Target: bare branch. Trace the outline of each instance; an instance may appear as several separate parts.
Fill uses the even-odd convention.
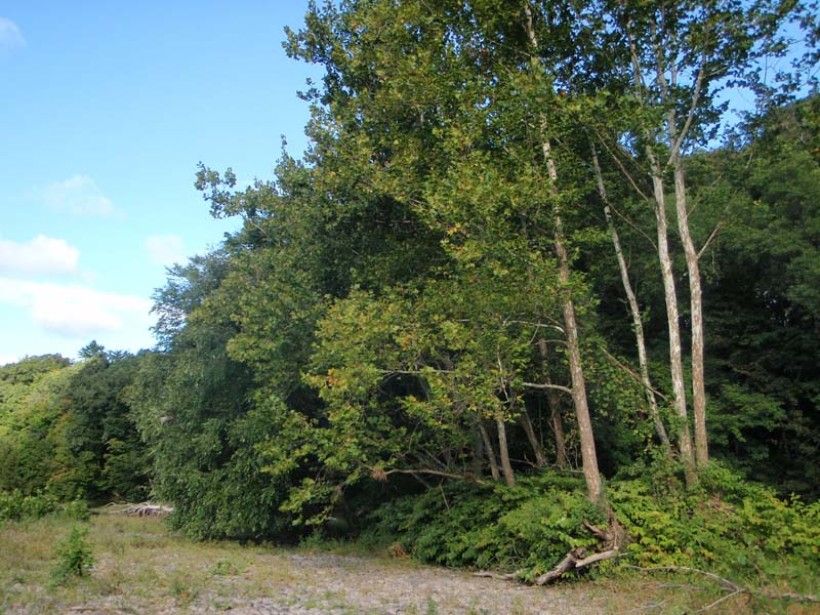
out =
[[[627,179],[637,193],[644,199],[648,201],[652,200],[637,184],[631,173],[626,168],[618,157],[609,146],[604,138],[596,128],[594,128],[599,141]]]
[[[667,166],[671,164],[680,154],[680,148],[691,126],[697,107],[700,98],[703,82],[705,75],[705,57],[701,62],[696,79],[691,100],[691,104],[689,109],[683,126],[679,132],[672,145],[669,158],[667,162]]]
[[[721,220],[715,227],[695,257],[699,260],[703,255],[711,243],[719,233],[723,226],[723,222]]]
[[[573,391],[569,388],[561,385],[551,384],[545,384],[537,383],[523,382],[522,385],[527,388],[537,389],[544,390],[557,390],[571,395]]]
[[[645,383],[642,380],[640,375],[627,365],[623,363],[605,349],[602,351],[606,357],[617,366],[620,368],[643,387],[646,387]],[[654,394],[668,402],[669,401],[668,397],[653,387],[647,387]]]
[[[410,475],[423,474],[473,482],[480,484],[486,484],[486,481],[467,475],[457,474],[429,469],[393,469],[385,471],[374,468],[373,473],[374,475],[386,477],[392,474],[405,474]]]

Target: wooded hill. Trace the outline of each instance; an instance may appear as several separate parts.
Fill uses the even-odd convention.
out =
[[[200,166],[195,181],[216,217],[241,216],[244,225],[216,250],[174,268],[155,298],[157,348],[133,356],[90,345],[74,366],[59,357],[36,357],[0,369],[0,489],[102,500],[151,496],[175,505],[172,523],[195,537],[294,540],[312,531],[395,540],[420,558],[453,565],[515,569],[534,579],[572,550],[599,551],[619,526],[618,553],[643,566],[697,561],[705,567],[792,578],[816,575],[818,559],[818,353],[820,194],[820,101],[815,92],[817,26],[811,6],[761,1],[569,3],[352,0],[310,9],[302,30],[289,32],[286,47],[291,56],[323,66],[326,76],[301,94],[311,106],[310,149],[300,161],[282,153],[273,179],[237,189],[235,174]],[[732,114],[741,91],[756,97],[756,110]]]

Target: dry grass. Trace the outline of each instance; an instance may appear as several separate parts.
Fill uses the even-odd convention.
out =
[[[0,526],[0,613],[210,613],[229,610],[233,613],[402,613],[422,615],[452,613],[648,613],[693,613],[723,595],[715,587],[689,584],[691,580],[632,578],[561,585],[553,588],[534,588],[488,579],[479,579],[466,573],[422,566],[407,559],[391,559],[386,552],[382,557],[351,555],[351,551],[312,549],[283,550],[267,546],[243,546],[229,542],[196,543],[168,532],[162,520],[108,515],[92,516],[89,539],[96,562],[90,576],[55,586],[51,574],[55,561],[55,546],[70,530],[72,521],[57,517]],[[710,612],[753,613],[758,608],[741,595],[718,605]]]

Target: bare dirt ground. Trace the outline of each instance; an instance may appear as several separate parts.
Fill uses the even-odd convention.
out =
[[[229,542],[195,542],[168,532],[161,520],[101,515],[92,517],[88,539],[95,561],[88,576],[55,584],[53,572],[57,560],[55,545],[69,533],[73,521],[57,518],[0,525],[0,614],[58,613],[90,614],[153,613],[231,613],[247,615],[390,614],[497,614],[690,613],[712,600],[709,594],[693,598],[695,587],[642,580],[635,583],[580,582],[539,588],[474,576],[467,572],[424,566],[409,559],[297,549],[282,549],[270,546],[243,546]],[[740,605],[726,604],[734,613],[749,612]]]
[[[8,524],[0,529],[0,613],[182,613],[291,614],[296,615],[365,613],[382,614],[517,614],[538,613],[555,614],[604,612],[602,600],[591,600],[579,586],[536,588],[473,576],[466,572],[423,566],[409,560],[257,546],[244,547],[228,542],[196,543],[168,533],[161,521],[102,515],[92,518],[89,537],[95,562],[89,576],[61,584],[54,584],[55,544],[70,531],[71,521],[47,518],[36,522]]]

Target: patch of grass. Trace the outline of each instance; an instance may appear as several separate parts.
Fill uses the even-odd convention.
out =
[[[256,599],[280,606],[310,604],[337,612],[373,612],[379,600],[360,608],[356,601],[373,590],[372,579],[387,577],[404,584],[405,575],[425,574],[421,564],[389,558],[340,559],[337,554],[366,556],[360,544],[334,543],[328,552],[323,543],[309,546],[319,553],[308,556],[306,549],[286,550],[256,545],[245,547],[229,542],[195,542],[169,531],[163,522],[155,519],[92,515],[86,540],[95,558],[94,573],[75,582],[52,586],[51,572],[57,562],[53,546],[66,536],[77,522],[64,517],[48,516],[37,520],[10,522],[0,528],[0,612],[64,612],[78,606],[100,611],[148,612],[199,611],[245,605]],[[486,586],[486,593],[512,592],[503,612],[519,614],[537,612],[532,599],[588,606],[603,605],[612,612],[677,613],[694,612],[726,594],[716,585],[690,576],[630,574],[622,573],[615,577],[564,584],[556,588],[526,589],[502,582]],[[437,596],[432,600],[417,594],[404,597],[402,606],[408,613],[451,612],[459,609],[478,614],[501,612],[484,602],[485,592],[466,600],[457,592]],[[731,612],[735,615],[767,611],[800,615],[812,612],[808,605],[765,605],[746,596],[737,596],[720,604],[713,612]],[[333,575],[342,574],[347,581],[340,586]],[[395,598],[381,594],[389,602]]]
[[[235,561],[227,559],[220,559],[210,569],[211,574],[217,576],[235,576],[240,574],[244,570]]]

